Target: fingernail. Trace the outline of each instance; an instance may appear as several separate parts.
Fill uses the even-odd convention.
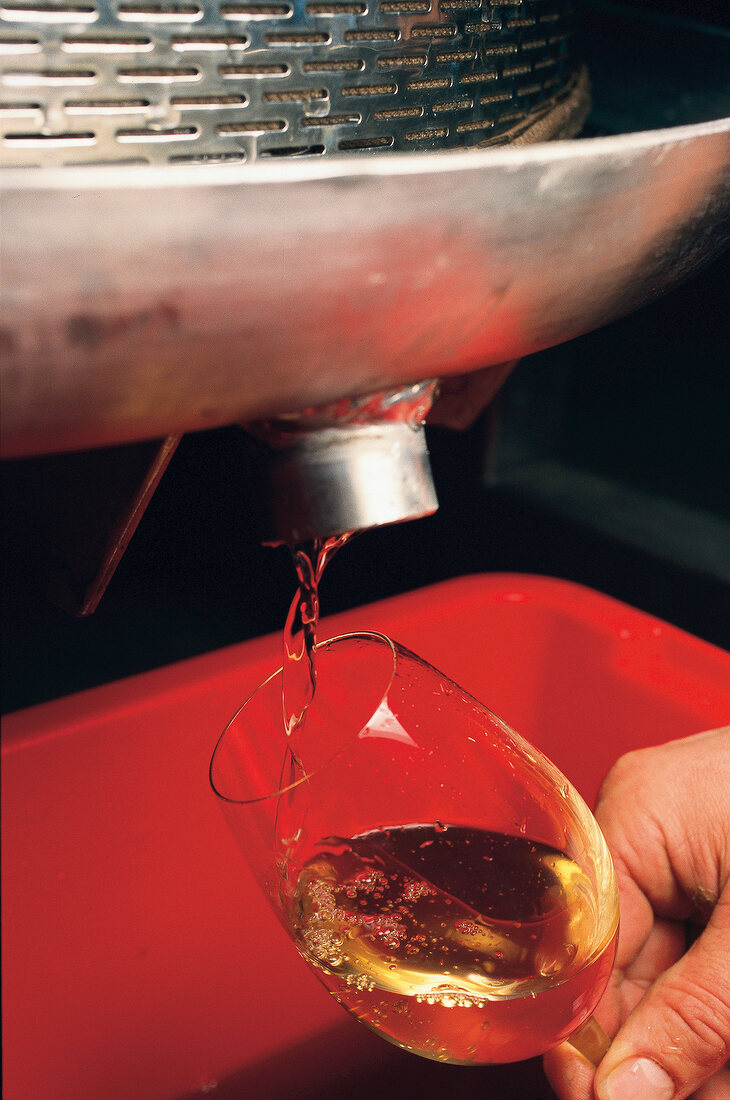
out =
[[[598,1100],[672,1100],[674,1093],[674,1085],[668,1074],[655,1062],[647,1058],[639,1058],[620,1063],[597,1087]]]

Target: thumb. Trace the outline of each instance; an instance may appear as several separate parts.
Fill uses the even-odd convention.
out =
[[[723,1066],[730,1056],[730,887],[726,888],[705,930],[683,957],[660,976],[625,1021],[597,1071],[595,1089],[599,1100],[683,1100]]]

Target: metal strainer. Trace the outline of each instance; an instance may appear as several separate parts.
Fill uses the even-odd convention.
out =
[[[137,0],[2,0],[0,7],[0,162],[10,165],[127,163],[209,163],[342,152],[433,149],[510,142],[549,116],[538,137],[569,136],[583,120],[565,106],[585,98],[571,47],[573,3],[569,0],[295,0],[255,3],[206,0],[143,3]]]

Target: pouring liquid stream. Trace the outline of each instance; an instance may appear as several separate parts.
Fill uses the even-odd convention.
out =
[[[298,587],[288,612],[283,634],[282,691],[282,709],[283,727],[289,743],[288,761],[285,765],[284,786],[305,773],[301,758],[301,736],[308,709],[314,699],[317,677],[315,650],[319,617],[319,584],[325,567],[337,550],[353,537],[354,531],[296,546],[291,550],[298,582]]]

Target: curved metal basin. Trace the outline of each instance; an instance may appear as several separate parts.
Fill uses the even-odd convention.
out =
[[[2,381],[3,451],[9,456],[110,444],[255,418],[426,377],[458,373],[519,357],[584,333],[634,308],[672,285],[724,248],[730,235],[730,117],[683,126],[527,147],[438,154],[339,157],[238,166],[96,166],[62,169],[11,169],[0,175],[2,210]]]

